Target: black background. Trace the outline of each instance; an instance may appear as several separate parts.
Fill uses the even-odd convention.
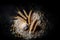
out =
[[[0,5],[0,40],[20,40],[20,38],[17,38],[11,37],[10,33],[8,32],[9,28],[9,25],[7,21],[6,21],[8,17],[7,15],[14,15],[15,12],[16,14],[15,10],[16,12],[16,7],[20,8],[19,7],[21,8],[22,7],[27,10],[31,10],[28,8],[32,8],[32,7],[37,9],[38,11],[41,7],[43,11],[47,13],[45,14],[49,17],[47,17],[51,24],[53,24],[53,26],[49,25],[52,26],[48,28],[50,28],[47,33],[48,33],[46,36],[40,39],[41,38],[34,39],[37,40],[53,40],[57,39],[58,40],[58,37],[59,33],[58,35],[59,29],[58,31],[59,27],[58,29],[59,25],[58,27],[59,22],[58,24],[59,20],[58,22],[59,18],[59,10],[58,12],[59,6],[58,7],[59,3],[60,2],[53,0],[55,1],[49,0],[44,0],[46,1],[42,0],[42,1],[37,0],[31,1],[32,0],[28,1],[30,0],[26,1],[28,0],[17,1],[13,0],[15,1],[11,0],[13,1],[7,1],[5,2],[1,1],[3,2],[0,1],[1,2]],[[8,25],[8,27],[5,26]],[[36,6],[36,7],[35,8],[35,6]],[[8,20],[9,20],[9,19],[8,18]],[[33,39],[32,38],[32,40],[33,40]]]

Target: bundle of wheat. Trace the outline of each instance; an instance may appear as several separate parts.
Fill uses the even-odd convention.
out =
[[[45,18],[43,13],[39,12],[41,11],[35,11],[37,12],[30,10],[29,14],[29,16],[25,10],[23,10],[24,14],[24,16],[22,12],[18,10],[18,15],[13,17],[17,19],[12,21],[15,23],[11,25],[13,26],[12,27],[11,31],[14,31],[11,33],[15,34],[15,36],[19,37],[23,37],[25,39],[37,38],[37,37],[41,36],[44,32],[46,26],[46,22],[44,18]]]

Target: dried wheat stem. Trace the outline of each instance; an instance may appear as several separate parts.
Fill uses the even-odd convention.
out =
[[[29,13],[28,20],[29,26],[31,22],[31,19],[32,9]]]
[[[34,33],[38,24],[39,21],[37,21],[32,32]]]
[[[21,16],[25,19],[28,19],[19,11],[18,10],[18,14]]]
[[[27,19],[23,14],[22,12],[18,10],[18,14],[24,18],[25,19]]]
[[[33,30],[34,23],[35,23],[37,19],[35,19],[31,24],[30,26],[29,33],[31,33],[32,28]]]
[[[25,20],[19,16],[13,18],[18,18],[22,21],[25,22],[27,20]]]
[[[28,16],[25,10],[23,10],[24,13],[27,18],[28,18]]]

